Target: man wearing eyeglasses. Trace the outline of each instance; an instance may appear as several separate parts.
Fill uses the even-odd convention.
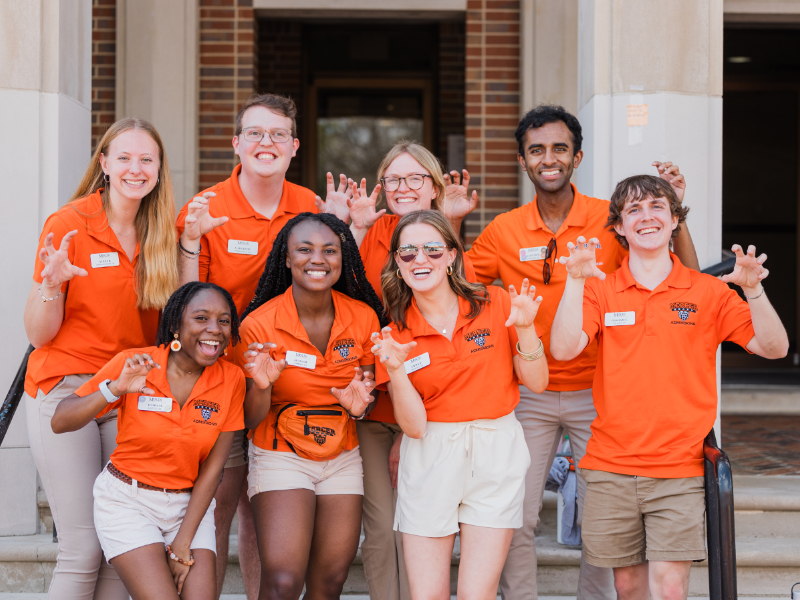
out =
[[[286,181],[285,175],[299,147],[296,128],[296,106],[290,98],[269,94],[249,97],[237,115],[232,146],[240,161],[229,178],[204,191],[183,207],[176,220],[180,236],[178,249],[181,283],[198,280],[214,283],[229,291],[241,315],[253,296],[276,236],[290,219],[303,212],[319,212],[315,205],[316,195],[310,190]],[[243,484],[248,469],[243,447],[243,433],[238,431],[216,495],[217,598],[221,591],[228,559],[228,540],[233,517],[239,507],[239,559],[248,598],[258,597],[260,566],[252,515]],[[333,177],[328,173],[328,194],[326,206],[332,211],[339,206],[346,206],[347,179],[342,176],[339,191],[333,190]]]
[[[571,361],[556,362],[550,354],[550,330],[567,278],[566,270],[558,262],[558,252],[566,253],[566,244],[580,236],[598,239],[597,266],[609,274],[620,266],[625,253],[606,224],[609,214],[609,202],[581,194],[569,180],[583,159],[581,126],[576,118],[561,107],[542,105],[525,114],[515,134],[519,146],[518,161],[534,184],[536,196],[533,202],[496,217],[481,234],[468,252],[479,280],[488,284],[499,278],[504,285],[527,278],[544,298],[535,321],[546,351],[550,377],[547,391],[537,395],[521,385],[521,401],[514,411],[524,430],[532,461],[527,475],[523,527],[515,532],[500,582],[504,600],[535,600],[537,596],[534,529],[538,523],[545,483],[563,432],[568,433],[575,464],[583,457],[591,433],[590,426],[596,415],[591,392],[597,352],[596,341]],[[578,596],[582,600],[616,599],[611,570],[590,566],[582,557]],[[694,248],[687,229],[683,228],[673,246],[683,264],[699,270]],[[679,198],[683,198],[685,182],[677,166],[667,163],[653,163],[662,178],[670,182]],[[579,478],[579,523],[586,484]]]

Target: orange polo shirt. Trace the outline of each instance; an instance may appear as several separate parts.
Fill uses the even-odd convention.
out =
[[[546,247],[555,236],[558,257],[570,255],[566,243],[573,242],[581,235],[588,239],[595,237],[601,242],[597,252],[597,264],[605,273],[612,273],[619,267],[626,252],[618,243],[613,232],[604,228],[609,212],[609,202],[580,194],[573,184],[574,202],[564,222],[555,234],[546,226],[539,213],[536,200],[524,206],[499,215],[485,228],[468,252],[480,281],[489,284],[499,277],[506,288],[512,283],[519,292],[523,278],[527,278],[543,298],[536,319],[537,331],[541,332],[549,369],[549,391],[571,391],[591,388],[597,356],[597,343],[593,342],[577,357],[569,361],[555,361],[550,354],[550,331],[565,285],[567,274],[564,266],[556,262],[549,283],[545,285],[543,279],[544,259],[536,257],[536,250],[525,250]],[[553,266],[553,257],[547,262]]]
[[[382,302],[381,272],[389,256],[392,236],[400,219],[398,215],[385,215],[376,222],[369,230],[360,247],[360,252],[365,271],[366,277],[374,289],[378,297]],[[376,421],[396,423],[391,403],[387,393],[380,391],[375,406],[367,418]],[[469,282],[478,282],[471,260],[464,254],[465,276]]]
[[[71,240],[68,251],[70,263],[89,272],[87,277],[77,276],[62,285],[62,293],[66,294],[63,321],[57,334],[49,343],[33,351],[29,358],[25,384],[25,393],[35,398],[39,389],[48,394],[65,375],[95,373],[119,352],[127,348],[148,346],[155,342],[159,315],[157,310],[139,310],[133,276],[140,251],[137,243],[133,261],[129,259],[107,221],[100,190],[66,205],[50,216],[45,223],[36,253],[33,280],[41,284],[44,265],[37,256],[47,234],[54,233],[53,246],[58,249],[65,234],[74,230],[79,231]]]
[[[744,347],[755,337],[749,307],[735,292],[720,280],[685,267],[675,255],[671,255],[673,268],[667,279],[651,291],[637,283],[630,272],[627,257],[620,269],[605,280],[591,279],[586,282],[583,309],[583,329],[591,340],[599,340],[598,361],[592,391],[597,414],[581,468],[657,478],[684,478],[704,475],[702,442],[714,425],[717,410],[716,353],[720,342],[731,341]],[[630,324],[611,325],[609,313],[628,313],[616,319]]]
[[[335,314],[328,345],[324,355],[311,343],[298,315],[291,286],[285,293],[271,300],[249,314],[242,323],[240,330],[241,341],[234,349],[234,363],[242,368],[248,361],[243,357],[250,343],[273,342],[277,347],[270,350],[271,357],[276,361],[285,358],[288,350],[311,355],[316,358],[315,369],[287,365],[273,385],[271,397],[273,407],[293,403],[310,407],[327,406],[337,404],[335,397],[329,392],[331,388],[345,389],[353,379],[355,366],[371,366],[376,362],[370,350],[372,346],[370,335],[380,329],[377,315],[369,306],[332,289]],[[271,410],[266,418],[250,433],[253,444],[265,450],[272,450],[276,434],[275,412]],[[349,419],[347,451],[358,446],[355,421]],[[281,435],[277,433],[278,451],[292,451]]]
[[[490,300],[478,316],[468,320],[469,304],[459,297],[459,310],[452,341],[439,333],[423,318],[414,299],[405,316],[408,327],[400,332],[396,323],[391,324],[393,338],[401,343],[418,342],[406,358],[407,372],[410,360],[423,356],[419,361],[431,363],[409,373],[409,378],[425,405],[428,422],[462,422],[480,419],[496,419],[511,413],[519,401],[519,383],[513,369],[513,359],[518,339],[515,328],[505,326],[511,307],[509,294],[501,288],[489,285]],[[384,388],[389,379],[385,366],[376,359],[376,382]]]
[[[199,261],[199,281],[211,282],[223,287],[231,294],[238,312],[242,314],[253,297],[276,236],[289,220],[303,212],[317,212],[314,192],[284,180],[282,198],[271,220],[256,212],[244,196],[239,185],[238,176],[241,171],[241,164],[235,167],[230,178],[200,193],[213,192],[217,195],[209,200],[210,214],[214,217],[228,216],[230,220],[202,237]],[[177,220],[178,236],[183,233],[189,203],[180,210]]]
[[[176,489],[192,487],[197,478],[200,465],[208,456],[221,432],[236,431],[244,428],[243,406],[245,391],[245,380],[240,369],[228,362],[218,361],[204,370],[182,408],[174,399],[166,375],[168,346],[125,350],[118,354],[91,379],[76,390],[78,396],[83,397],[98,391],[100,383],[107,379],[116,380],[122,371],[126,359],[137,353],[149,353],[161,369],[151,369],[146,378],[146,385],[156,392],[151,396],[168,398],[172,401],[170,413],[139,410],[139,394],[124,394],[104,410],[118,409],[117,447],[111,455],[111,461],[119,470],[138,481],[161,488]]]

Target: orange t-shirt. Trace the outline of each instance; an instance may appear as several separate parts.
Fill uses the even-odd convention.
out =
[[[385,215],[376,222],[368,231],[360,247],[360,252],[365,271],[366,277],[374,289],[378,297],[382,302],[381,272],[389,256],[392,236],[400,219],[398,215]],[[385,391],[380,391],[374,408],[367,417],[368,419],[383,422],[396,423],[390,399]],[[473,282],[478,281],[473,265],[468,256],[464,254],[465,275],[468,281]]]
[[[68,255],[72,265],[86,269],[87,277],[77,276],[62,285],[62,293],[66,294],[63,321],[57,334],[49,343],[33,351],[28,362],[25,390],[29,396],[36,397],[39,388],[47,394],[65,375],[95,373],[119,352],[127,348],[147,346],[155,342],[159,316],[157,309],[143,310],[138,309],[134,278],[139,251],[137,244],[133,261],[129,260],[112,229],[108,225],[102,206],[101,193],[97,192],[66,205],[47,218],[40,238],[35,261],[33,280],[42,284],[43,262],[37,257],[48,234],[54,233],[53,246],[58,249],[65,234],[78,229],[69,246]]]
[[[316,356],[315,369],[287,365],[272,387],[272,405],[277,406],[292,403],[310,407],[327,406],[337,404],[335,397],[330,393],[331,388],[345,389],[353,379],[355,366],[370,366],[375,363],[370,336],[380,328],[377,316],[369,306],[332,289],[335,316],[327,348],[324,355],[311,343],[298,315],[291,287],[283,295],[274,298],[249,314],[242,323],[240,331],[241,341],[234,349],[234,363],[242,368],[248,362],[243,356],[250,343],[273,342],[277,347],[270,350],[271,357],[276,360],[284,359],[288,350]],[[253,444],[265,450],[273,450],[273,442],[276,438],[275,412],[271,410],[266,418],[250,433]],[[358,446],[355,422],[348,420],[348,442],[345,449],[352,449]],[[278,451],[292,451],[281,435],[277,433]]]
[[[504,289],[489,285],[490,300],[478,316],[468,320],[469,304],[459,297],[459,313],[451,342],[436,331],[422,316],[414,299],[405,316],[408,327],[400,331],[395,323],[391,324],[393,338],[402,343],[417,341],[417,346],[408,354],[407,361],[425,355],[430,364],[410,373],[409,378],[425,405],[428,422],[464,422],[479,419],[496,419],[511,413],[519,401],[519,384],[513,369],[513,359],[518,339],[515,328],[505,326],[511,307],[510,296]],[[376,360],[376,383],[384,388],[389,379],[385,365]]]
[[[498,216],[485,228],[468,252],[478,276],[478,280],[488,284],[499,278],[505,287],[511,284],[519,291],[523,278],[527,278],[543,298],[536,319],[537,331],[541,332],[549,369],[549,391],[567,391],[591,388],[597,356],[597,344],[593,342],[577,357],[569,361],[555,361],[550,354],[550,331],[565,285],[567,274],[564,266],[556,262],[547,286],[543,282],[544,252],[551,239],[556,238],[557,256],[568,256],[567,243],[582,235],[588,240],[595,236],[600,242],[597,252],[597,264],[605,273],[612,273],[619,267],[626,252],[619,244],[613,232],[605,228],[610,202],[582,195],[573,186],[574,202],[563,224],[555,235],[546,226],[539,213],[536,201]],[[552,267],[554,262],[552,258],[547,261]]]
[[[101,414],[113,409],[119,409],[117,447],[111,455],[111,461],[119,470],[138,481],[161,488],[178,489],[192,487],[197,478],[200,465],[208,456],[221,432],[236,431],[244,428],[243,405],[245,393],[245,381],[241,370],[230,363],[219,360],[205,368],[184,405],[180,407],[172,395],[166,374],[169,351],[167,346],[125,350],[118,354],[75,392],[81,398],[98,391],[100,383],[107,379],[115,380],[121,373],[126,359],[137,353],[148,353],[161,368],[151,370],[146,376],[146,385],[155,391],[154,397],[169,397],[172,401],[170,413],[139,410],[138,401],[140,394],[125,394],[106,408]]]
[[[315,193],[305,188],[284,180],[282,198],[272,218],[268,219],[255,211],[243,194],[238,182],[241,165],[236,165],[230,178],[200,193],[213,192],[217,195],[209,200],[210,216],[217,217],[228,216],[230,221],[205,235],[201,240],[201,253],[199,257],[199,280],[218,284],[231,294],[238,312],[242,314],[253,297],[275,239],[282,228],[289,220],[303,212],[319,212],[315,205]],[[176,223],[179,236],[183,233],[188,204],[181,209]]]
[[[630,272],[627,257],[619,270],[602,281],[592,278],[586,283],[583,307],[583,329],[591,340],[599,340],[598,360],[592,392],[597,414],[581,468],[657,478],[684,478],[704,475],[702,442],[714,424],[717,412],[716,355],[720,342],[731,341],[745,347],[754,336],[749,306],[721,280],[686,267],[672,254],[673,268],[667,279],[651,291],[637,283]],[[633,324],[606,325],[607,314],[632,312]]]

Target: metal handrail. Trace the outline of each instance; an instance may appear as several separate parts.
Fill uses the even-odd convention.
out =
[[[0,409],[0,445],[1,445],[8,430],[21,398],[24,391],[24,385],[27,369],[28,360],[31,353],[34,349],[32,345],[29,345],[13,381],[10,389]]]
[[[718,277],[732,272],[736,263],[736,257],[734,256],[706,268],[702,270],[702,273],[709,274],[715,277]]]
[[[704,455],[707,534],[708,555],[709,591],[711,600],[737,600],[736,560],[732,472],[728,457],[718,446],[715,434],[713,430],[705,438],[703,447]]]

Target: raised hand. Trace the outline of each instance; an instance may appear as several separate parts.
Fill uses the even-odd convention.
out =
[[[376,212],[375,208],[381,188],[380,184],[376,185],[371,195],[367,195],[366,183],[366,179],[362,179],[360,190],[354,181],[351,185],[351,196],[347,201],[347,205],[352,222],[352,226],[358,229],[369,229],[379,219],[386,213],[386,208]]]
[[[596,257],[595,252],[598,245],[600,244],[598,238],[591,238],[588,243],[582,235],[577,238],[577,245],[569,242],[567,246],[570,252],[570,257],[560,257],[559,262],[565,266],[569,276],[574,279],[586,279],[594,277],[604,280],[607,276],[596,265]]]
[[[441,211],[449,221],[460,220],[475,209],[478,203],[478,194],[474,189],[470,198],[468,194],[468,187],[470,179],[468,171],[464,168],[463,176],[454,170],[444,176],[446,186],[445,189],[445,197],[440,208]]]
[[[535,286],[529,286],[529,282],[526,277],[522,283],[520,294],[518,295],[513,285],[509,285],[509,293],[511,301],[511,308],[509,317],[504,325],[507,327],[514,326],[518,329],[527,329],[533,326],[535,318],[542,300],[542,296],[535,297]]]
[[[348,199],[352,196],[352,192],[350,188],[352,180],[348,179],[344,174],[340,174],[338,190],[334,183],[334,176],[328,171],[326,179],[326,200],[323,202],[319,196],[315,196],[315,206],[322,212],[334,214],[338,218],[346,223],[350,223],[350,215],[348,205]]]
[[[671,186],[675,192],[680,202],[682,202],[684,197],[686,185],[685,178],[679,171],[679,167],[671,162],[666,162],[662,163],[655,160],[651,165],[656,167],[659,173],[659,177],[667,181]]]
[[[68,256],[68,250],[71,239],[77,234],[77,230],[73,230],[64,235],[61,241],[60,248],[56,251],[53,245],[54,234],[50,233],[46,236],[43,247],[39,253],[39,257],[45,266],[41,273],[43,280],[42,285],[50,289],[60,289],[62,284],[76,276],[86,277],[88,273],[85,269],[72,265]]]
[[[737,244],[731,247],[736,256],[736,263],[733,272],[722,277],[721,280],[727,283],[732,283],[739,286],[744,290],[748,291],[757,288],[758,284],[768,276],[769,271],[762,266],[767,258],[767,254],[762,254],[756,258],[755,254],[756,250],[755,246],[751,245],[748,247],[747,254],[744,254],[741,246]]]
[[[417,344],[413,341],[405,344],[401,344],[392,338],[391,328],[385,327],[381,330],[382,338],[377,333],[373,333],[371,337],[374,344],[371,350],[389,372],[397,370],[404,367],[404,363],[409,353]]]
[[[375,386],[374,377],[372,372],[365,372],[359,367],[355,367],[355,374],[353,379],[345,389],[331,388],[331,393],[336,399],[339,404],[351,415],[357,417],[361,416],[366,410],[368,405],[375,399],[370,395]]]
[[[204,235],[216,228],[228,222],[229,218],[226,216],[214,218],[209,213],[209,200],[217,195],[213,192],[205,192],[202,196],[198,196],[192,199],[187,206],[187,211],[183,236],[191,240],[198,240]],[[194,250],[192,247],[187,250]]]
[[[265,390],[276,381],[287,364],[285,359],[276,361],[269,355],[269,350],[278,347],[273,343],[256,343],[248,344],[248,350],[244,352],[244,357],[248,362],[243,366],[247,373],[251,375],[254,383],[259,389]]]
[[[155,393],[151,388],[146,387],[146,375],[154,368],[160,369],[161,367],[149,354],[145,353],[140,354],[136,353],[133,357],[127,358],[124,365],[121,373],[116,380],[109,384],[109,390],[116,396],[120,396],[124,394],[140,394],[151,395]]]

